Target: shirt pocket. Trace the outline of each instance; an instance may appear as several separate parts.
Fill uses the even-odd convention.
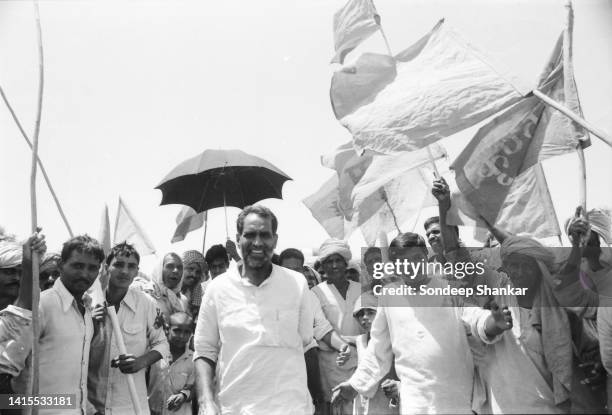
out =
[[[124,339],[126,348],[129,353],[133,354],[137,357],[143,354],[146,350],[147,341],[145,328],[143,325],[135,323],[127,323],[122,326],[122,332]]]

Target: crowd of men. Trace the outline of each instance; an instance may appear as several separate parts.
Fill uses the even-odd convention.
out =
[[[366,248],[356,262],[347,242],[330,238],[321,245],[316,262],[308,267],[302,252],[292,247],[276,254],[278,221],[272,211],[260,205],[248,206],[238,215],[236,241],[210,247],[205,254],[195,250],[163,255],[149,276],[139,271],[140,255],[132,245],[123,242],[105,253],[98,241],[84,234],[66,241],[59,254],[46,253],[45,237],[38,231],[22,244],[3,232],[0,236],[0,394],[27,393],[32,376],[32,258],[40,258],[39,357],[39,395],[74,394],[74,408],[40,409],[40,414],[279,414],[606,413],[612,385],[606,378],[612,370],[612,262],[605,245],[610,242],[610,218],[601,211],[577,212],[565,227],[572,247],[556,252],[531,238],[512,235],[490,225],[493,242],[480,249],[468,249],[460,242],[458,228],[445,224],[450,202],[448,186],[442,178],[435,181],[432,191],[439,203],[439,216],[425,221],[425,238],[415,233],[399,233],[386,248]],[[487,256],[485,273],[463,277],[429,274],[425,268],[413,275],[388,274],[373,279],[375,264],[385,261],[452,264],[478,261]],[[376,287],[469,287],[481,284],[494,288],[512,286],[526,289],[526,295],[471,295],[375,295]],[[20,414],[20,409],[0,409],[0,414]]]

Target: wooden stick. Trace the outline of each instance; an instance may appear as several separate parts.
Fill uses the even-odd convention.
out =
[[[429,145],[426,146],[429,158],[429,160],[432,166],[434,173],[435,178],[438,179],[441,177],[436,165],[435,160],[431,151],[431,149]]]
[[[107,309],[109,317],[111,321],[113,332],[120,354],[125,355],[127,351],[116,312],[115,307],[111,304]],[[134,377],[133,373],[127,373],[125,374],[127,381],[129,391],[134,408],[135,414],[140,415],[145,415],[140,405],[136,388]]]
[[[202,254],[205,255],[206,251],[206,246],[207,226],[208,219],[207,216],[207,211],[203,213],[204,219],[204,228],[203,239]]]
[[[38,142],[40,129],[44,83],[44,58],[42,42],[42,34],[39,11],[38,0],[33,1],[35,16],[37,33],[39,65],[39,79],[37,105],[37,113],[33,138],[30,184],[31,214],[31,221],[32,233],[38,232],[37,215],[36,188],[36,177],[38,161]],[[39,346],[40,327],[39,314],[39,305],[40,291],[39,284],[35,283],[39,278],[39,258],[37,252],[32,252],[32,278],[33,282],[32,287],[32,325],[33,329],[32,362],[31,395],[35,396],[39,394],[39,363],[40,359]],[[32,412],[34,415],[38,415],[38,407],[33,407]]]
[[[544,102],[562,113],[572,120],[580,125],[599,138],[605,143],[611,147],[612,147],[612,137],[607,134],[603,131],[595,127],[560,103],[547,96],[538,90],[532,90],[533,94]]]
[[[49,190],[53,198],[60,215],[69,233],[70,237],[73,237],[74,235],[66,217],[60,203],[58,198],[52,186],[43,164],[40,158],[37,153],[37,161],[46,183]],[[4,91],[0,85],[0,93],[9,111],[22,135],[26,141],[29,147],[32,149],[32,144],[15,113],[6,96]]]

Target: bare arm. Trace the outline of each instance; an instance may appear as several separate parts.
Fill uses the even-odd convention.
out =
[[[201,410],[202,413],[202,409],[206,415],[215,415],[220,413],[218,408],[214,400],[214,386],[215,364],[216,363],[207,358],[203,357],[195,360],[196,386],[196,393]]]

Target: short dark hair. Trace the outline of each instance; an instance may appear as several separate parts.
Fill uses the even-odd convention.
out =
[[[373,253],[378,253],[376,254],[382,255],[382,253],[381,248],[377,247],[368,247],[365,251],[363,255],[363,259],[365,260],[365,258],[369,255]]]
[[[440,223],[440,219],[439,216],[434,216],[425,220],[424,225],[423,225],[426,232],[430,225],[431,225],[435,223]]]
[[[210,267],[213,261],[221,257],[225,262],[229,264],[229,260],[228,253],[225,247],[220,244],[211,246],[206,252],[205,257],[206,264]]]
[[[238,216],[236,224],[237,224],[237,230],[238,234],[242,234],[244,226],[244,221],[247,216],[252,213],[256,214],[264,218],[271,220],[272,231],[276,236],[278,225],[278,221],[276,217],[272,211],[268,208],[262,205],[257,205],[253,205],[247,206],[242,210]]]
[[[86,234],[73,237],[64,243],[61,252],[61,259],[62,263],[66,263],[74,251],[84,254],[88,254],[99,260],[100,264],[104,261],[105,255],[102,247],[98,241]]]
[[[109,265],[116,256],[122,256],[129,257],[133,255],[136,259],[138,265],[140,261],[140,256],[134,246],[125,241],[118,244],[113,247],[110,252],[106,258],[106,265]]]
[[[434,216],[429,218],[424,222],[424,228],[426,232],[428,228],[429,228],[429,226],[435,223],[440,223],[440,219],[439,216]],[[454,225],[446,225],[449,227],[454,230],[457,235],[458,237],[459,235],[459,230],[458,226]]]
[[[279,263],[282,264],[285,259],[289,259],[292,258],[300,260],[304,265],[305,258],[302,252],[299,250],[295,248],[287,248],[280,253],[279,259]]]
[[[427,249],[425,241],[421,236],[415,233],[409,232],[399,234],[390,242],[390,248],[397,248],[395,249],[390,249],[389,254],[390,261],[397,259],[398,248],[408,248],[417,247],[422,249],[427,256]]]

